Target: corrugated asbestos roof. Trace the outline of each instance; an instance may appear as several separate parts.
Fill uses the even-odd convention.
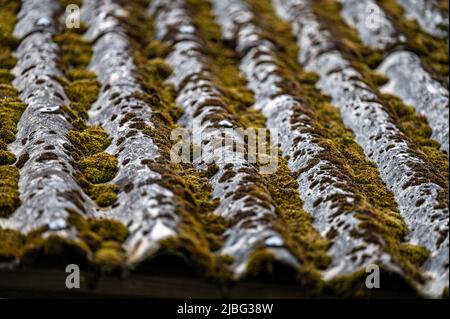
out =
[[[0,294],[19,296],[35,291],[58,294],[70,294],[59,286],[62,265],[78,262],[86,272],[89,285],[82,294],[165,297],[249,297],[408,296],[439,297],[448,295],[449,254],[448,203],[449,102],[448,85],[448,6],[442,1],[363,0],[155,0],[115,1],[3,0],[0,18]],[[277,130],[278,141],[261,142],[266,158],[276,159],[275,169],[268,172],[262,161],[252,161],[245,129]],[[381,268],[381,290],[366,289],[366,267],[373,263]],[[64,8],[72,2],[80,7],[81,27],[68,29]],[[172,150],[179,145],[192,157],[177,163]],[[177,132],[188,139],[202,133],[203,140],[179,143]]]

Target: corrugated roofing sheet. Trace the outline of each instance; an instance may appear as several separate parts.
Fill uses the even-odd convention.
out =
[[[63,11],[72,1],[4,0],[0,14],[0,270],[0,289],[25,289],[19,273],[46,291],[39,277],[52,280],[56,265],[79,262],[92,274],[105,274],[112,287],[124,287],[123,295],[172,296],[255,296],[288,297],[416,295],[436,298],[448,294],[449,251],[448,206],[448,7],[438,1],[264,0],[196,0],[74,1],[73,11]],[[381,294],[366,288],[367,266],[381,267]],[[113,278],[131,273],[150,275],[134,284],[127,276],[119,283]],[[83,23],[71,29],[67,20],[76,17]],[[186,291],[173,292],[179,283]],[[165,281],[167,290],[157,293]],[[109,294],[97,286],[99,294]]]

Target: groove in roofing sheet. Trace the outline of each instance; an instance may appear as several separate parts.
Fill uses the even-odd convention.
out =
[[[57,31],[57,16],[60,9],[58,0],[48,0],[42,1],[24,0],[14,34],[22,40],[16,52],[18,60],[13,72],[16,77],[14,84],[18,90],[23,101],[28,105],[19,122],[16,142],[11,145],[11,149],[16,153],[18,158],[26,154],[29,158],[20,170],[19,188],[20,188],[22,204],[9,219],[0,220],[1,227],[15,229],[24,232],[46,226],[50,232],[66,238],[75,239],[75,233],[69,226],[67,220],[70,210],[83,215],[93,215],[93,203],[84,193],[74,178],[73,158],[66,148],[70,143],[65,135],[71,128],[71,124],[62,114],[61,107],[68,102],[65,92],[57,78],[64,76],[58,66],[58,48],[52,40],[52,35]]]
[[[186,111],[180,123],[187,127],[195,134],[205,134],[202,145],[203,158],[194,158],[194,165],[201,170],[206,168],[208,161],[216,163],[219,169],[210,181],[213,186],[213,197],[220,199],[220,204],[215,212],[233,223],[224,234],[226,238],[220,251],[221,254],[233,256],[234,260],[232,267],[237,278],[245,275],[250,257],[259,249],[268,249],[279,260],[296,268],[298,264],[297,260],[287,248],[283,236],[276,230],[277,218],[275,208],[270,202],[270,195],[262,184],[257,168],[246,160],[243,152],[223,145],[226,138],[243,145],[243,137],[230,128],[239,128],[226,108],[223,96],[211,78],[208,66],[208,59],[203,52],[202,42],[196,34],[196,29],[183,0],[170,1],[153,1],[149,9],[156,21],[156,38],[171,42],[173,49],[166,59],[175,71],[169,79],[178,93],[177,102]],[[251,189],[258,191],[263,195],[252,194]],[[238,195],[245,190],[246,194]]]
[[[437,81],[423,68],[419,57],[415,53],[402,49],[388,53],[383,63],[377,70],[389,77],[390,81],[382,91],[397,95],[405,102],[413,106],[418,113],[426,117],[433,131],[431,138],[439,142],[443,151],[449,154],[449,138],[448,134],[449,110],[448,106],[449,102],[448,91],[444,86]],[[341,13],[347,24],[356,28],[363,43],[372,48],[385,50],[393,46],[400,46],[405,43],[406,39],[404,35],[397,32],[382,8],[373,0],[339,0],[342,5]]]
[[[301,172],[298,176],[299,194],[305,202],[305,208],[313,214],[315,225],[324,236],[334,228],[336,234],[329,252],[333,260],[323,277],[327,280],[343,275],[352,274],[372,263],[382,264],[387,269],[405,276],[402,269],[390,255],[385,252],[386,248],[376,243],[367,241],[364,235],[354,236],[355,232],[362,234],[366,231],[358,225],[362,222],[354,217],[362,207],[358,195],[353,192],[353,184],[344,166],[328,160],[337,156],[318,144],[317,140],[321,138],[317,125],[310,115],[311,110],[285,87],[295,87],[283,74],[277,56],[277,50],[274,43],[262,36],[263,30],[254,22],[255,18],[249,7],[242,0],[212,1],[216,16],[222,28],[226,40],[235,40],[237,53],[241,57],[240,68],[247,79],[249,88],[255,93],[256,107],[262,110],[267,119],[267,126],[279,129],[283,154],[289,157],[289,167],[294,172]],[[309,166],[312,161],[317,164]],[[375,237],[381,235],[372,233]],[[337,204],[344,201],[344,205]]]
[[[390,81],[380,89],[381,91],[394,94],[401,98],[404,102],[413,106],[418,114],[425,116],[432,129],[432,133],[431,138],[439,142],[441,150],[449,154],[449,92],[442,84],[432,78],[428,72],[423,68],[419,57],[414,53],[407,51],[397,51],[388,55],[377,69],[380,72],[387,75]]]
[[[180,218],[177,213],[177,198],[173,192],[158,184],[162,178],[159,173],[151,170],[144,162],[157,160],[160,156],[160,152],[152,139],[140,130],[134,129],[132,124],[138,120],[147,126],[154,127],[150,119],[152,111],[149,105],[136,96],[143,92],[136,78],[136,69],[124,25],[118,18],[128,18],[128,12],[115,2],[89,0],[84,3],[82,14],[83,19],[90,27],[84,36],[90,41],[95,41],[93,45],[93,57],[89,68],[96,73],[101,85],[101,91],[98,99],[89,112],[91,124],[102,126],[112,139],[112,143],[105,151],[118,157],[119,165],[116,177],[111,181],[121,187],[118,197],[118,205],[112,208],[108,215],[119,220],[129,228],[129,236],[125,244],[129,264],[135,264],[154,254],[160,247],[160,241],[172,237],[177,237]],[[130,113],[134,114],[133,122],[126,120]]]
[[[436,0],[396,0],[401,5],[402,5],[405,10],[405,14],[407,18],[413,19],[417,20],[420,25],[424,29],[430,34],[437,37],[442,38],[448,38],[449,26],[449,18],[448,13],[443,11],[439,9]]]
[[[419,156],[407,138],[393,122],[373,91],[361,80],[361,74],[351,66],[349,61],[335,48],[329,32],[321,27],[311,10],[309,0],[274,0],[273,2],[279,15],[291,23],[301,49],[299,60],[307,70],[316,71],[320,76],[318,86],[323,92],[331,96],[334,104],[340,108],[345,124],[352,129],[358,142],[363,148],[367,156],[376,163],[382,178],[395,195],[400,210],[410,230],[409,237],[410,241],[426,247],[431,251],[431,256],[423,267],[432,278],[423,291],[432,295],[440,295],[448,283],[449,240],[448,235],[448,203],[441,196],[445,194],[448,183],[436,173],[434,167]]]

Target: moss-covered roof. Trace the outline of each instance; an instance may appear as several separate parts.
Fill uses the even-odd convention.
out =
[[[72,29],[65,24],[64,8],[73,1],[0,0],[0,297],[42,291],[57,293],[58,270],[73,262],[83,267],[84,293],[105,296],[195,297],[439,297],[448,295],[449,254],[448,201],[448,7],[439,1],[416,1],[414,5],[402,0],[187,0],[79,1],[81,25]],[[263,157],[252,160],[249,130],[278,131],[278,140],[258,136],[254,141]],[[381,289],[366,288],[367,267],[374,264],[381,270]],[[201,142],[179,140],[183,137],[203,134]],[[172,151],[176,148],[187,150],[182,159]],[[104,285],[121,290],[112,293]],[[157,289],[164,281],[166,289]],[[175,290],[181,284],[186,290]],[[275,168],[266,165],[269,159]]]

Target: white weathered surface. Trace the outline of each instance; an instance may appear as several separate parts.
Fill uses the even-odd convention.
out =
[[[442,11],[438,8],[435,0],[397,0],[400,5],[402,5],[406,12],[405,13],[407,18],[416,20],[425,31],[434,36],[441,38],[448,38],[449,24],[449,18],[448,14]]]
[[[332,98],[332,102],[340,109],[345,125],[353,131],[356,139],[363,149],[367,157],[377,164],[381,177],[394,194],[400,210],[409,228],[409,239],[412,243],[424,246],[432,252],[432,256],[423,268],[432,277],[424,292],[434,295],[439,295],[448,283],[449,244],[448,237],[448,202],[445,208],[435,208],[440,202],[439,195],[445,188],[440,185],[447,183],[436,171],[432,165],[419,157],[408,139],[394,123],[374,92],[362,81],[362,76],[335,48],[329,32],[321,26],[311,9],[309,0],[274,0],[273,2],[279,15],[291,23],[300,48],[299,60],[307,70],[317,72],[321,78],[317,86]]]
[[[16,229],[25,233],[38,228],[46,227],[48,231],[43,235],[56,234],[62,237],[75,238],[75,231],[67,224],[68,209],[83,215],[93,215],[93,203],[83,192],[73,176],[75,170],[73,166],[74,161],[67,147],[71,143],[65,136],[72,127],[69,121],[64,117],[61,108],[69,102],[63,88],[57,78],[64,76],[58,67],[58,47],[52,40],[52,36],[58,28],[57,13],[60,9],[58,0],[47,0],[43,1],[23,0],[14,34],[22,40],[15,53],[18,61],[12,73],[16,76],[14,84],[27,107],[18,124],[17,140],[9,147],[18,157],[28,154],[29,159],[20,170],[19,188],[22,204],[9,219],[0,219],[0,227]],[[41,156],[50,154],[50,158],[44,160]]]
[[[170,237],[176,237],[179,220],[176,210],[177,198],[171,191],[161,186],[161,175],[151,170],[143,161],[145,160],[154,161],[160,156],[159,150],[150,137],[143,134],[141,130],[129,127],[139,122],[151,127],[155,127],[151,120],[152,108],[134,94],[143,92],[135,76],[136,68],[126,33],[121,21],[117,17],[128,18],[128,13],[117,3],[99,0],[90,0],[85,2],[82,16],[89,26],[85,36],[88,40],[93,41],[93,56],[89,68],[96,73],[101,86],[100,94],[89,113],[91,124],[102,126],[112,139],[111,145],[105,151],[117,156],[119,162],[117,176],[111,181],[121,187],[117,204],[108,212],[108,216],[119,220],[129,228],[129,235],[124,245],[128,257],[127,262],[132,265],[143,260],[157,251],[160,246],[160,240]],[[133,118],[120,123],[130,113],[134,114]]]
[[[286,248],[283,237],[276,231],[274,225],[277,219],[275,207],[248,192],[248,188],[261,183],[261,178],[258,174],[257,168],[246,160],[243,153],[224,146],[226,138],[243,145],[243,138],[234,129],[238,128],[226,106],[222,95],[210,76],[208,57],[203,53],[202,42],[196,34],[195,27],[183,0],[167,1],[159,0],[151,2],[150,11],[156,22],[156,39],[169,41],[173,46],[172,51],[166,59],[174,71],[169,80],[178,93],[176,102],[186,111],[180,122],[194,134],[203,134],[202,157],[194,159],[194,165],[199,169],[204,169],[208,161],[216,163],[220,170],[210,179],[213,189],[213,197],[220,199],[220,204],[215,212],[226,219],[233,221],[224,234],[225,238],[220,253],[234,257],[233,268],[236,278],[245,275],[248,259],[258,248],[269,248],[279,260],[296,268],[298,263],[294,256]],[[209,115],[223,114],[231,120],[210,121]],[[233,176],[224,180],[220,179],[230,172]],[[271,198],[266,189],[263,196]],[[241,196],[238,192],[245,192]]]
[[[278,60],[276,47],[272,42],[262,36],[263,32],[253,20],[253,14],[249,7],[242,0],[212,0],[215,14],[221,26],[225,38],[236,42],[236,49],[240,58],[240,69],[248,81],[248,87],[255,93],[255,106],[263,112],[267,119],[266,126],[278,130],[280,137],[280,144],[283,155],[289,157],[288,164],[291,171],[295,172],[304,169],[297,179],[299,194],[304,202],[304,208],[314,217],[314,224],[324,237],[332,229],[336,230],[336,236],[331,240],[332,245],[328,253],[333,257],[332,263],[324,273],[324,278],[328,280],[337,276],[351,274],[373,263],[382,264],[388,269],[403,275],[402,271],[385,251],[382,245],[367,242],[363,236],[355,236],[355,234],[364,234],[365,230],[357,226],[360,222],[354,215],[357,210],[357,196],[352,190],[352,182],[343,166],[329,160],[330,156],[341,156],[318,145],[317,140],[325,138],[318,131],[312,133],[310,129],[318,129],[317,122],[309,115],[315,111],[290,93],[286,93],[284,87],[294,86],[283,74]],[[338,199],[354,205],[353,209],[344,209],[337,204]],[[316,161],[316,165],[308,166]],[[379,243],[383,242],[380,236]]]
[[[429,73],[423,68],[419,57],[413,53],[402,49],[388,54],[378,69],[379,72],[389,77],[390,83],[384,87],[384,91],[398,96],[406,103],[412,105],[418,113],[426,117],[433,131],[432,138],[441,144],[441,149],[448,154],[449,149],[448,130],[449,115],[448,110],[448,89],[433,79]],[[405,36],[397,33],[393,25],[386,15],[383,9],[373,0],[340,0],[342,7],[341,13],[346,22],[357,30],[361,40],[364,44],[372,48],[386,50],[393,46],[400,46],[405,40]]]
[[[412,105],[419,114],[425,116],[432,130],[431,138],[437,141],[441,144],[441,150],[449,154],[449,92],[442,84],[432,78],[428,72],[424,70],[421,64],[420,58],[412,52],[404,51],[398,51],[388,55],[378,69],[378,71],[388,76],[390,80],[382,89],[383,92],[394,94],[401,98],[407,104]]]

